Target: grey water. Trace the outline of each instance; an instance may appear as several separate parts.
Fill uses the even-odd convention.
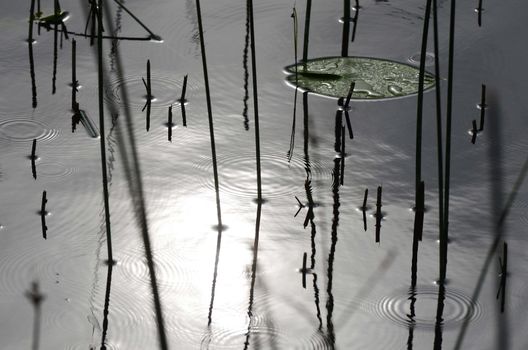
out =
[[[105,134],[99,126],[97,42],[73,33],[67,40],[44,28],[33,27],[32,58],[27,51],[30,1],[2,2],[0,19],[0,349],[160,349],[160,326],[171,349],[526,349],[528,275],[526,230],[528,223],[528,185],[523,181],[528,152],[528,109],[524,96],[527,90],[526,1],[482,1],[481,27],[478,23],[478,1],[457,1],[455,23],[451,175],[447,281],[439,284],[439,225],[435,89],[425,91],[423,105],[422,179],[425,183],[424,233],[416,256],[416,286],[411,288],[415,186],[416,95],[372,101],[350,100],[348,113],[353,140],[337,100],[292,88],[283,69],[295,63],[293,5],[298,15],[298,52],[302,52],[306,1],[265,0],[253,2],[258,99],[262,200],[258,201],[253,84],[247,2],[240,0],[201,0],[201,7],[211,100],[216,156],[213,162],[196,1],[124,1],[127,12],[109,0],[103,35],[133,40],[103,39]],[[348,55],[383,59],[419,67],[425,0],[360,0],[356,21],[354,41],[348,40]],[[313,1],[311,8],[308,59],[341,56],[343,48],[343,1]],[[450,1],[438,0],[440,71],[444,128],[448,69]],[[90,9],[88,1],[62,0],[61,9],[68,12],[67,31],[83,34]],[[104,137],[114,264],[108,261],[100,145]],[[83,116],[72,133],[72,37],[76,38],[76,98]],[[486,84],[485,123],[472,144],[472,120],[480,121],[481,84]],[[147,250],[152,253],[160,310],[155,307]],[[430,27],[425,69],[434,73],[433,33]],[[150,63],[150,100],[143,84],[148,59]],[[40,1],[44,16],[54,12],[54,1]],[[163,40],[145,40],[152,36],[129,12]],[[145,104],[149,103],[150,129],[146,131]],[[506,241],[508,249],[506,274],[503,246]],[[185,103],[180,98],[186,75]],[[335,125],[338,113],[345,129]],[[172,104],[172,124],[166,120]]]

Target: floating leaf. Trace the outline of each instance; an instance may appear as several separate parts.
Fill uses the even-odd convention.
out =
[[[323,57],[309,60],[305,63],[285,67],[288,74],[287,81],[303,90],[330,97],[344,97],[348,94],[351,82],[355,81],[355,86],[352,99],[361,100],[381,99],[405,96],[418,93],[419,70],[415,67],[407,64],[384,59],[365,57]],[[434,84],[434,76],[426,72],[424,78],[424,90],[432,88]]]

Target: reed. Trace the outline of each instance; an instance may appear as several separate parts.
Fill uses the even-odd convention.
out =
[[[143,77],[142,80],[146,89],[146,101],[144,106],[142,110],[143,112],[146,108],[146,131],[148,132],[150,128],[150,123],[151,105],[152,101],[151,80],[151,73],[150,60],[147,60],[147,81]]]
[[[344,0],[344,9],[343,24],[342,41],[342,45],[341,56],[343,57],[347,57],[348,55],[348,47],[350,27],[350,0]]]
[[[435,104],[436,108],[436,122],[437,154],[438,193],[439,211],[439,238],[442,236],[444,215],[444,183],[443,162],[442,121],[441,98],[440,70],[439,57],[438,21],[438,11],[437,0],[433,0],[433,28],[435,64],[435,94],[436,100]]]
[[[77,103],[76,102],[76,96],[78,84],[76,74],[76,41],[73,37],[72,42],[72,83],[71,81],[72,89],[72,110],[75,111]]]
[[[98,96],[99,118],[99,125],[100,135],[99,139],[100,143],[101,165],[102,180],[103,186],[103,196],[105,212],[105,223],[107,247],[108,260],[111,264],[113,261],[112,238],[111,229],[109,191],[106,152],[105,135],[104,104],[104,84],[103,69],[104,65],[103,58],[103,43],[102,39],[103,25],[103,11],[102,0],[99,0],[97,16],[97,30],[98,34],[97,47],[98,71]]]
[[[425,61],[427,50],[427,43],[429,27],[429,22],[431,14],[431,0],[427,0],[424,17],[420,58],[420,60],[418,90],[417,106],[416,139],[415,172],[415,208],[418,204],[418,199],[419,187],[421,182],[422,142],[423,107],[424,82],[425,74]]]
[[[449,31],[449,49],[448,62],[447,95],[446,128],[446,143],[445,166],[444,210],[443,231],[440,238],[440,252],[439,256],[440,262],[440,284],[445,282],[447,270],[447,253],[449,218],[450,181],[451,157],[451,140],[452,116],[453,94],[454,54],[455,26],[456,0],[451,0]]]
[[[308,59],[309,34],[310,28],[310,22],[311,12],[312,0],[307,0],[306,5],[305,21],[304,30],[303,52],[303,56],[302,60],[304,64],[303,67],[306,68],[306,63]]]
[[[182,122],[183,127],[187,127],[186,114],[185,104],[187,103],[186,96],[187,83],[188,79],[188,75],[185,75],[184,77],[182,91],[179,101],[179,102],[181,106]]]
[[[341,125],[341,149],[340,153],[341,155],[340,174],[340,186],[344,185],[344,177],[345,161],[346,155],[345,140],[346,142],[345,133],[345,127]]]
[[[256,64],[255,33],[254,23],[253,0],[248,0],[248,9],[250,21],[250,48],[251,52],[252,74],[253,102],[254,107],[255,129],[255,138],[256,160],[257,184],[257,198],[258,202],[262,202],[262,190],[261,167],[260,137],[259,117],[258,100],[258,89]]]

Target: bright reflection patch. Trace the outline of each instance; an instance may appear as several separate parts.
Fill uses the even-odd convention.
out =
[[[288,66],[285,69],[288,74],[287,81],[303,90],[330,97],[346,97],[352,81],[356,82],[352,99],[361,100],[372,100],[398,97],[416,94],[418,90],[419,70],[411,65],[384,59],[364,57],[324,57],[308,60],[305,64],[301,63],[297,65],[297,79],[295,74],[296,64]],[[426,72],[424,78],[424,91],[434,86],[434,76]]]

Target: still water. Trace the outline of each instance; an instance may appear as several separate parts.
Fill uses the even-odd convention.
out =
[[[337,99],[295,90],[284,69],[296,62],[292,7],[296,7],[298,30],[298,61],[302,58],[306,1],[260,0],[253,5],[259,118],[261,200],[257,188],[256,143],[250,25],[245,0],[201,1],[213,122],[209,123],[196,1],[128,0],[125,10],[109,0],[103,35],[145,39],[150,35],[139,22],[163,40],[103,40],[105,131],[100,137],[97,41],[71,34],[60,45],[61,35],[33,25],[34,91],[27,44],[30,1],[3,2],[0,17],[1,41],[0,60],[0,349],[94,349],[159,349],[165,341],[170,349],[449,349],[526,349],[528,275],[526,230],[528,197],[523,170],[527,149],[524,92],[528,90],[525,1],[483,2],[482,25],[478,26],[475,0],[456,3],[448,260],[446,283],[439,285],[439,206],[435,90],[429,88],[424,95],[421,179],[426,183],[423,237],[415,248],[416,284],[411,289],[415,188],[417,94],[366,102],[352,96],[349,113],[350,129],[343,118],[345,146],[336,132]],[[368,0],[349,12],[356,24],[354,41],[348,40],[348,55],[388,60],[419,69],[425,1]],[[313,1],[311,9],[308,58],[339,57],[343,52],[343,1]],[[450,1],[438,0],[439,52],[444,138],[448,68]],[[67,31],[83,34],[90,8],[87,1],[62,0],[61,9],[68,12]],[[113,263],[109,264],[99,137],[104,141]],[[72,134],[72,38],[76,39],[77,102],[84,115]],[[472,121],[480,122],[481,84],[487,85],[485,125],[472,144]],[[432,25],[425,63],[427,74],[435,72]],[[147,85],[151,88],[150,129],[146,130]],[[53,1],[41,1],[43,15],[53,14]],[[180,100],[186,74],[185,127]],[[508,244],[507,274],[500,274],[504,263],[503,242]],[[172,105],[173,125],[168,124],[168,109]],[[88,117],[96,128],[87,131]],[[210,125],[214,131],[214,158]],[[147,80],[147,59],[152,73]]]

